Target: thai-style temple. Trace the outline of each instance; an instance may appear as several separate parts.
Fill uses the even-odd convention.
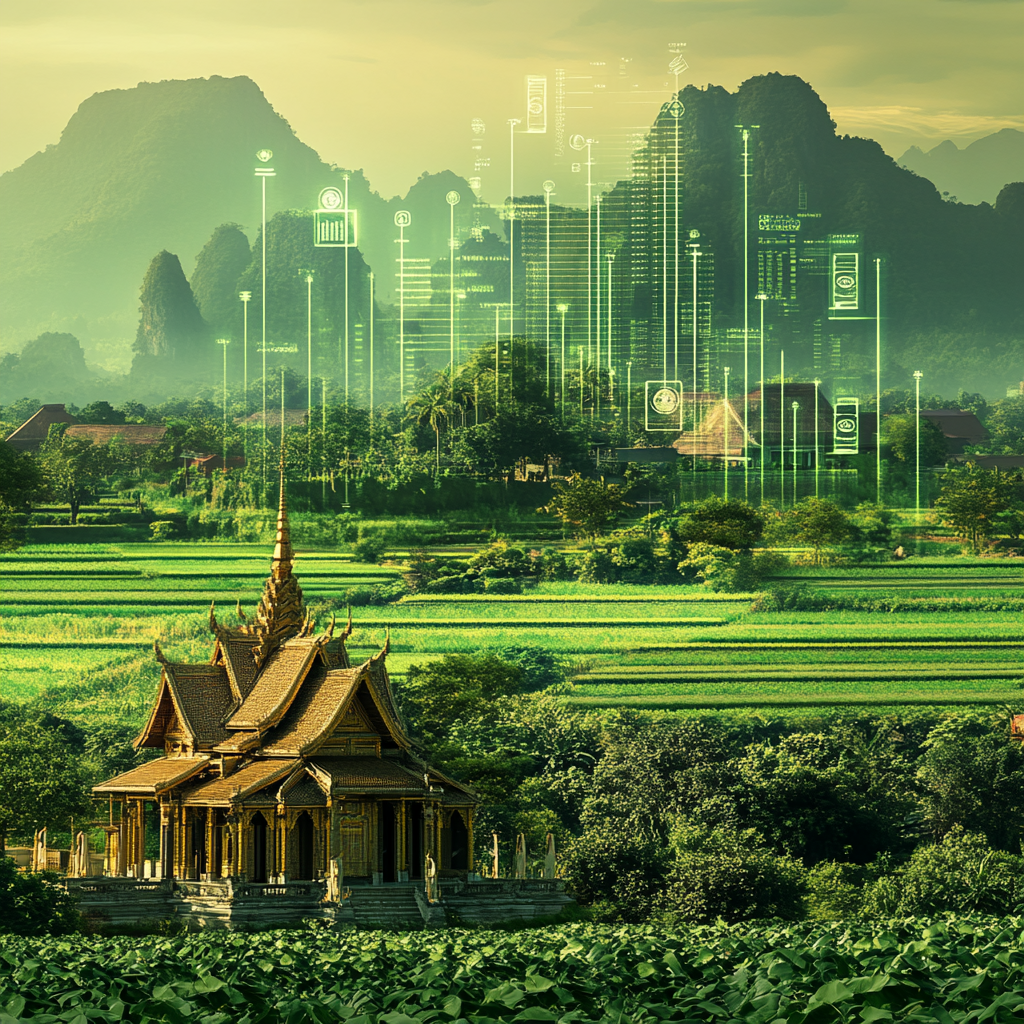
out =
[[[110,895],[108,879],[123,879],[122,892],[139,892],[145,886],[220,908],[221,918],[244,896],[302,897],[297,916],[307,916],[311,903],[342,902],[341,888],[398,884],[437,903],[425,881],[435,886],[474,882],[473,815],[478,801],[472,792],[418,758],[400,720],[386,668],[390,638],[383,649],[360,664],[352,664],[345,640],[351,635],[351,617],[346,628],[336,634],[333,622],[320,633],[308,615],[295,573],[283,483],[271,573],[254,617],[248,621],[240,606],[236,608],[239,624],[230,628],[218,622],[212,605],[209,618],[214,639],[211,659],[205,664],[170,663],[156,645],[161,683],[136,748],[161,750],[163,755],[97,786],[93,791],[109,803],[104,879],[76,884],[87,905]],[[159,831],[158,855],[155,857],[152,830]],[[413,892],[406,893],[408,906],[416,913]]]

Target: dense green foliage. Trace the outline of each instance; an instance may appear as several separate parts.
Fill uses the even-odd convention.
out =
[[[581,1024],[744,1022],[748,1024],[897,1021],[916,1024],[958,1020],[1010,1024],[1024,1008],[1022,929],[1021,919],[965,918],[955,922],[918,920],[832,929],[818,924],[778,927],[615,928],[574,925],[513,933],[453,931],[442,936],[426,934],[269,932],[253,935],[210,933],[192,937],[35,939],[0,939],[0,1005],[9,1019],[51,1024],[66,1020],[174,1022],[197,1019],[210,1024],[344,1020],[354,1024],[414,1024],[441,1021],[470,1024],[535,1021]]]
[[[78,931],[81,925],[73,900],[55,873],[22,873],[16,869],[14,862],[0,853],[0,930],[7,934],[29,936],[65,934]]]

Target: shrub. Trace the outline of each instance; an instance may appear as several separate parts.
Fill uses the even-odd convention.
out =
[[[383,536],[371,534],[362,538],[355,543],[353,550],[354,556],[357,561],[373,564],[380,562],[387,549],[387,544]]]
[[[577,578],[580,582],[589,583],[605,583],[614,582],[617,576],[616,567],[612,557],[607,551],[599,550],[590,550],[583,555],[577,570]]]
[[[485,592],[496,594],[518,594],[523,592],[523,585],[520,579],[508,577],[489,577],[485,579]]]
[[[612,560],[618,568],[619,578],[628,581],[645,581],[658,573],[659,561],[656,554],[654,542],[648,538],[624,538],[612,552]]]
[[[582,905],[598,905],[603,919],[633,922],[645,921],[662,891],[668,859],[668,852],[653,839],[636,832],[616,828],[608,821],[601,831],[589,830],[583,836],[571,840],[564,853],[563,868],[571,892]]]
[[[58,876],[52,873],[32,874],[19,872],[11,859],[0,856],[0,931],[20,935],[58,935],[71,933],[80,930],[80,920],[72,898],[59,882]]]
[[[561,683],[565,681],[565,673],[560,659],[545,648],[526,646],[505,645],[494,650],[495,656],[508,663],[517,666],[524,674],[524,692],[539,691]]]
[[[865,894],[865,914],[879,917],[901,917],[942,913],[980,913],[1002,916],[1019,913],[1024,907],[1024,857],[991,849],[983,834],[967,832],[957,825],[937,844],[918,847],[904,866],[878,880]]]
[[[869,871],[863,866],[830,861],[819,863],[808,870],[807,877],[806,913],[812,920],[831,921],[845,920],[858,915],[863,907],[865,891],[865,882]]]
[[[547,547],[542,550],[541,555],[537,562],[541,580],[558,581],[574,579],[574,572],[566,556],[561,552],[553,548]]]
[[[471,571],[475,570],[482,575],[494,575],[502,578],[529,576],[537,572],[534,562],[523,548],[510,545],[507,540],[499,539],[471,559],[468,565]]]
[[[153,541],[165,541],[174,539],[177,533],[177,524],[169,520],[157,520],[150,524],[151,537]]]
[[[794,858],[778,855],[767,849],[755,829],[737,830],[724,826],[709,827],[681,821],[672,832],[671,841],[676,856],[660,904],[668,917],[708,924],[720,918],[729,922],[775,917],[793,920],[802,916],[805,871]]]
[[[685,578],[692,580],[698,579],[715,591],[732,592],[744,592],[758,589],[766,579],[789,565],[785,556],[769,550],[754,553],[748,550],[733,550],[699,542],[690,546],[687,558],[678,564],[678,568]]]

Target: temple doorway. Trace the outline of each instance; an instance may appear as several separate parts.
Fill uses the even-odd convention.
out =
[[[214,816],[212,834],[212,852],[210,860],[209,871],[214,879],[224,876],[224,834],[226,826],[226,816],[223,810],[212,812]]]
[[[292,876],[298,880],[313,880],[314,850],[314,826],[311,816],[304,810],[296,822],[297,856],[296,872]]]
[[[253,867],[252,882],[264,882],[268,881],[267,868],[267,845],[268,826],[266,820],[261,812],[256,812],[252,819]]]
[[[383,802],[380,805],[381,855],[382,881],[386,883],[397,881],[396,863],[397,859],[397,819],[395,803]]]
[[[450,867],[454,870],[468,870],[469,846],[469,837],[468,830],[462,816],[458,811],[454,811],[451,816],[450,827],[450,840],[451,844]]]
[[[408,808],[408,815],[409,843],[408,841],[410,879],[417,880],[423,878],[424,865],[423,818],[422,803],[409,803]]]
[[[207,872],[208,858],[207,854],[206,819],[207,812],[194,811],[192,816],[191,845],[191,866],[193,878],[202,878]]]

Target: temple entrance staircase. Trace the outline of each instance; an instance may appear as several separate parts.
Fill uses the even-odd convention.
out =
[[[366,928],[403,929],[423,929],[424,921],[415,893],[416,885],[422,887],[422,883],[390,883],[381,885],[351,886],[351,895],[347,901],[351,907],[357,927]]]

